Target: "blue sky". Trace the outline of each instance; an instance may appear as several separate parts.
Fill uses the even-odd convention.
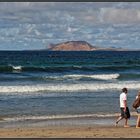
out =
[[[135,49],[140,49],[140,2],[98,2],[35,2],[1,2],[0,7],[0,50],[23,50],[42,49],[47,48],[49,44],[54,43],[60,43],[65,41],[76,40],[81,40],[86,41],[93,45],[97,46],[106,47],[117,47]]]

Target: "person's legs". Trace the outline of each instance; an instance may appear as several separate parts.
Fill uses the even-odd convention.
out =
[[[130,118],[130,114],[128,106],[126,109],[125,116],[126,114],[125,120],[124,127],[130,127],[128,124],[128,119]]]
[[[124,118],[123,116],[119,116],[115,124],[116,127],[119,122],[120,121]]]
[[[137,121],[136,128],[140,128],[140,115],[138,115]]]
[[[124,108],[120,108],[121,114],[116,121],[115,125],[116,127],[119,122],[120,121],[124,118]]]
[[[129,127],[128,123],[128,119],[126,118],[125,117],[125,122],[124,127]]]
[[[136,109],[138,117],[137,118],[136,128],[140,128],[140,107],[139,107]]]

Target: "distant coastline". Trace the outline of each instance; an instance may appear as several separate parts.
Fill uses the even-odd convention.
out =
[[[64,42],[56,44],[50,44],[46,50],[51,51],[129,51],[128,49],[124,49],[120,48],[112,47],[105,48],[97,46],[94,46],[85,41],[66,41],[68,42]]]
[[[11,52],[14,51],[12,52],[16,51],[14,52],[20,51],[18,52],[23,51],[64,51],[62,52],[69,51],[119,51],[117,52],[126,51],[126,52],[129,51],[127,52],[134,51],[140,51],[140,49],[133,49],[125,48],[125,49],[121,47],[106,47],[96,46],[89,43],[85,41],[65,41],[67,42],[63,42],[55,44],[52,43],[45,47],[46,48],[38,49],[31,49],[27,50],[29,49],[19,50],[0,50],[2,52],[9,52],[7,51]]]

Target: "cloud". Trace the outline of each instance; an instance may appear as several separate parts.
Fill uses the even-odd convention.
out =
[[[121,23],[126,24],[138,23],[140,22],[140,18],[139,13],[140,15],[140,10],[136,9],[138,10],[134,9],[122,9],[106,8],[102,8],[100,14],[102,18],[102,22],[106,23],[119,24]]]
[[[125,2],[68,2],[70,3],[64,2],[18,2],[2,2],[0,5],[0,36],[1,34],[0,40],[5,43],[6,47],[6,41],[12,44],[13,40],[15,46],[19,47],[23,44],[27,44],[25,46],[38,47],[43,47],[50,43],[58,43],[62,41],[73,40],[84,40],[90,42],[94,44],[97,43],[102,46],[113,45],[120,45],[126,43],[125,47],[130,44],[134,41],[138,43],[140,36],[138,33],[140,32],[139,24],[140,22],[140,3],[132,2],[133,3]],[[131,39],[127,38],[131,37]]]
[[[0,12],[1,20],[8,20],[14,23],[31,23],[29,24],[38,23],[59,23],[64,22],[67,24],[71,22],[82,22],[92,24],[97,24],[120,23],[136,23],[140,21],[140,3],[136,3],[116,2],[104,2],[100,3],[96,2],[68,2],[70,3],[64,2],[58,2],[60,3],[54,2],[36,2],[38,3],[32,2],[2,2],[0,5]]]

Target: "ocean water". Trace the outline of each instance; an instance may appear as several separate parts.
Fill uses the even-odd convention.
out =
[[[44,121],[47,123],[53,121],[62,120],[72,119],[72,120],[88,118],[86,122],[90,124],[95,119],[107,118],[111,117],[115,118],[117,113],[119,113],[119,96],[123,87],[128,87],[128,104],[131,112],[135,112],[132,108],[132,104],[138,91],[140,88],[140,51],[130,52],[105,51],[83,52],[59,52],[37,51],[0,51],[0,119],[0,126],[8,122],[25,121],[30,120],[37,123],[36,121]]]

